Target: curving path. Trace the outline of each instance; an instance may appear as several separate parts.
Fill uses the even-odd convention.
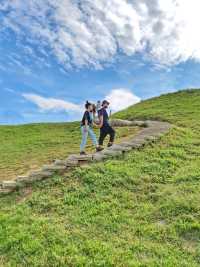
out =
[[[2,181],[0,184],[0,195],[4,194],[8,194],[21,188],[29,185],[34,182],[42,180],[53,176],[56,172],[63,173],[70,170],[83,164],[102,161],[108,158],[115,157],[133,149],[137,149],[151,142],[160,138],[164,134],[168,132],[172,125],[166,122],[152,121],[134,121],[120,120],[116,119],[111,121],[112,126],[117,127],[132,126],[136,126],[143,127],[142,130],[133,137],[127,141],[113,146],[102,151],[97,153],[91,154],[85,156],[75,155],[77,154],[71,155],[66,159],[62,160],[55,160],[54,164],[48,165],[44,165],[40,170],[32,172],[29,175],[17,177],[15,180],[9,181]]]

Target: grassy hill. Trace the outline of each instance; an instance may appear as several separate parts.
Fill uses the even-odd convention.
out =
[[[129,119],[146,118],[158,119],[168,121],[174,124],[174,128],[158,142],[153,143],[138,151],[133,151],[121,158],[100,163],[84,168],[78,168],[72,173],[62,177],[56,176],[52,179],[33,186],[32,188],[1,199],[0,216],[0,266],[96,266],[121,266],[173,267],[177,266],[184,267],[188,266],[193,267],[200,266],[200,203],[199,199],[200,185],[200,90],[192,90],[171,94],[148,100],[117,114],[116,117]]]
[[[44,164],[47,164],[57,158],[59,159],[66,158],[69,154],[78,152],[81,138],[80,131],[80,122],[75,122],[73,123],[54,123],[38,124],[14,126],[0,126],[0,134],[1,138],[0,147],[0,181],[3,180],[13,179],[18,175],[22,175],[31,170],[36,170]],[[125,139],[127,136],[134,135],[137,131],[137,127],[127,127],[118,129],[118,133],[117,140]],[[93,148],[90,141],[87,150],[92,150]]]

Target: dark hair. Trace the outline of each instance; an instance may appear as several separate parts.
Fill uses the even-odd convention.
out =
[[[108,104],[110,104],[109,101],[105,100],[103,100],[102,105],[102,106],[106,104],[110,105]]]
[[[94,104],[92,104],[93,109],[93,113],[96,113],[96,105]]]
[[[90,102],[86,101],[85,108],[88,109],[88,107],[92,105]]]

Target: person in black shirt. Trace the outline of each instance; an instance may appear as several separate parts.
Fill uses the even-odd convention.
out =
[[[82,139],[80,147],[80,154],[82,155],[86,155],[85,151],[85,147],[87,143],[87,139],[88,135],[89,134],[93,144],[96,148],[96,150],[97,152],[101,150],[99,147],[96,137],[96,136],[93,130],[93,111],[94,107],[93,104],[92,104],[87,101],[85,105],[85,109],[86,109],[83,116],[81,123],[81,127]]]
[[[102,103],[102,107],[98,112],[100,123],[99,127],[100,129],[99,146],[102,147],[103,145],[104,140],[107,135],[111,136],[110,137],[109,142],[107,146],[109,147],[113,145],[115,137],[115,130],[110,126],[109,122],[109,118],[108,114],[106,110],[108,108],[109,104],[110,103],[106,100],[105,99]]]

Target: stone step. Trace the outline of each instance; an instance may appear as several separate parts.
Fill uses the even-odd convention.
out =
[[[39,171],[35,171],[30,173],[29,175],[29,179],[28,181],[29,183],[42,180],[53,176],[53,173],[50,171],[45,171],[41,170]]]
[[[136,149],[141,147],[147,142],[143,140],[144,141],[135,141],[133,140],[129,142],[123,142],[122,145],[128,147],[129,148],[130,147],[132,149]]]
[[[122,155],[122,151],[117,150],[119,151],[115,151],[110,149],[106,149],[101,152],[100,153],[107,156],[112,157],[113,157],[117,156]]]
[[[15,189],[17,186],[17,182],[13,180],[14,181],[11,180],[9,181],[2,181],[1,184],[1,188],[4,189]]]
[[[107,157],[108,159],[108,156],[104,154],[101,153],[103,152],[97,152],[99,153],[94,153],[93,156],[93,161],[96,161],[97,162],[105,160]]]
[[[18,186],[20,186],[30,183],[30,178],[27,174],[27,176],[18,176],[15,181],[16,181]]]
[[[67,160],[69,159],[63,160],[57,160],[59,159],[55,160],[54,164],[58,166],[74,167],[75,167],[79,165],[79,164],[78,160],[72,159],[74,160]]]
[[[44,165],[42,168],[43,171],[52,171],[53,172],[66,170],[67,167],[64,165],[58,165],[53,164],[49,165]]]
[[[16,190],[11,188],[4,189],[0,188],[0,197],[2,195],[6,195],[11,193]]]
[[[127,152],[131,150],[133,148],[129,146],[123,146],[123,144],[119,144],[121,145],[114,145],[110,148],[107,149],[113,151],[118,151]]]
[[[132,126],[132,122],[127,120],[113,119],[110,121],[111,126],[115,127],[119,127]]]
[[[66,159],[70,161],[74,161],[74,160],[79,162],[84,161],[88,161],[86,162],[91,161],[92,161],[92,154],[85,155],[73,154],[71,155]]]
[[[132,121],[126,120],[116,119],[112,119],[110,122],[111,126],[116,127],[127,127],[134,126],[143,127],[147,127],[147,123],[144,121]]]
[[[15,181],[16,181],[17,185],[17,187],[22,187],[26,185],[32,184],[34,182],[49,178],[53,176],[53,172],[51,171],[46,171],[40,170],[42,171],[37,171],[33,172],[26,176],[18,176]]]

